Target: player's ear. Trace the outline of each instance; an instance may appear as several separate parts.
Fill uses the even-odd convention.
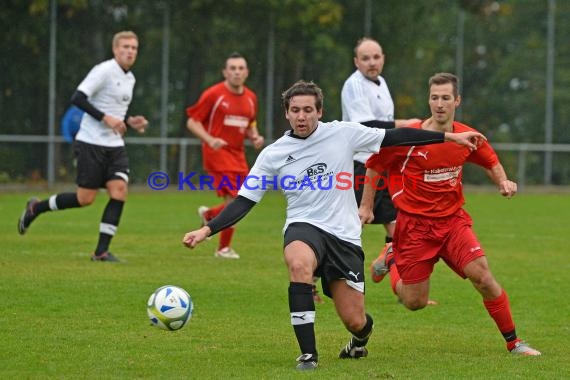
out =
[[[455,100],[455,108],[458,108],[460,106],[461,102],[462,98],[461,100],[461,95],[457,95],[456,99]]]

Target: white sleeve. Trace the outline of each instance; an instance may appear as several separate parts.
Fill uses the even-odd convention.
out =
[[[271,167],[271,161],[268,152],[268,148],[265,148],[258,156],[248,175],[244,181],[237,195],[239,195],[249,199],[257,203],[262,199],[266,191],[276,188],[273,184],[277,184],[278,178],[277,174]]]
[[[341,98],[343,117],[343,121],[364,122],[376,119],[373,113],[364,90],[360,82],[348,79],[344,85],[341,94]]]
[[[99,65],[94,66],[91,70],[79,85],[77,89],[78,90],[84,93],[89,97],[93,96],[97,92],[104,86],[105,79],[106,73],[102,64],[97,64]]]
[[[358,123],[350,122],[341,122],[340,129],[341,133],[345,134],[344,139],[352,144],[355,153],[361,152],[366,153],[375,153],[379,152],[381,144],[385,136],[386,129],[376,128],[370,128]]]

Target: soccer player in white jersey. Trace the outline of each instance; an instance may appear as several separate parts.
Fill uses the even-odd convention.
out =
[[[132,31],[123,31],[115,34],[112,43],[114,58],[94,66],[78,87],[71,99],[72,103],[85,112],[74,145],[74,153],[77,159],[77,192],[67,192],[56,194],[42,201],[36,198],[29,199],[24,211],[18,222],[18,232],[23,235],[36,217],[45,212],[88,206],[95,200],[99,188],[106,188],[110,199],[104,210],[99,229],[99,240],[91,259],[95,261],[115,262],[120,260],[109,251],[109,245],[118,227],[127,194],[129,169],[128,155],[125,149],[123,136],[129,126],[142,134],[149,123],[144,116],[127,116],[127,111],[132,99],[135,78],[130,69],[136,61],[138,50],[138,37]]]
[[[420,120],[418,119],[403,120],[405,119],[394,120],[394,103],[386,81],[381,75],[385,61],[385,55],[381,46],[376,40],[367,37],[363,37],[357,41],[354,51],[354,63],[357,69],[345,80],[341,93],[342,120],[356,122],[372,127],[377,126],[384,128],[404,127]],[[376,192],[374,207],[374,219],[371,224],[383,224],[386,231],[386,243],[392,242],[396,212],[387,189],[382,189]],[[366,153],[357,153],[354,158],[354,176],[364,176],[366,172],[365,164],[370,155]],[[354,188],[357,204],[360,205],[364,185],[355,180]]]
[[[366,345],[373,329],[373,318],[364,311],[364,255],[360,242],[361,226],[351,184],[353,165],[353,155],[357,152],[378,152],[381,146],[406,145],[421,145],[449,140],[476,149],[477,140],[484,138],[480,133],[440,133],[402,128],[388,130],[376,128],[369,128],[357,123],[335,121],[328,123],[319,122],[323,109],[323,95],[321,89],[312,82],[299,81],[283,93],[282,101],[291,130],[261,152],[239,192],[238,197],[215,218],[199,229],[186,233],[183,238],[183,244],[190,249],[208,237],[237,222],[247,214],[269,189],[280,189],[287,201],[287,214],[284,230],[284,257],[288,270],[290,283],[288,291],[291,323],[300,348],[297,370],[310,370],[317,367],[318,361],[314,330],[315,306],[312,294],[313,275],[321,276],[324,295],[332,298],[337,312],[344,325],[352,334],[350,341],[340,352],[339,357],[356,359],[367,356]]]

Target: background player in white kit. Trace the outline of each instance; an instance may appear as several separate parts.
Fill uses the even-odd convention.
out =
[[[341,94],[342,120],[356,122],[372,127],[390,128],[399,127],[405,127],[420,120],[416,119],[404,120],[394,120],[394,103],[387,82],[381,75],[385,61],[385,55],[381,46],[376,40],[365,37],[358,40],[354,49],[354,63],[357,69],[348,77],[344,83]],[[374,206],[374,219],[371,224],[383,224],[386,230],[386,244],[392,241],[396,216],[396,210],[387,189],[384,188],[376,192]],[[365,153],[357,153],[354,158],[354,176],[364,176],[366,172],[365,162],[371,154]],[[364,185],[355,183],[354,187],[357,204],[360,205]]]
[[[335,180],[339,174],[353,173],[353,155],[357,152],[378,152],[381,146],[404,145],[420,145],[451,140],[475,149],[474,141],[483,136],[478,133],[459,134],[425,131],[402,128],[389,130],[365,127],[361,124],[337,121],[326,123],[318,121],[322,115],[323,97],[321,89],[312,82],[299,81],[282,94],[282,101],[291,130],[260,153],[236,199],[217,216],[200,229],[186,233],[183,238],[183,245],[193,248],[207,237],[242,219],[262,197],[267,189],[279,188],[287,199],[287,216],[284,228],[284,256],[289,274],[289,304],[291,321],[302,355],[297,358],[299,371],[317,368],[318,358],[314,332],[315,306],[312,294],[313,275],[321,276],[324,294],[332,298],[338,315],[352,335],[351,341],[340,351],[339,358],[358,358],[367,356],[366,345],[373,329],[373,318],[364,311],[364,256],[360,240],[361,226],[353,191],[336,185]]]
[[[116,33],[113,39],[113,50],[114,58],[103,62],[93,67],[72,96],[72,103],[85,112],[74,145],[74,153],[77,159],[77,191],[56,194],[42,201],[36,198],[31,198],[18,222],[18,232],[23,235],[36,217],[45,212],[88,206],[94,202],[99,188],[106,188],[110,199],[104,210],[100,225],[100,232],[97,246],[91,258],[94,261],[119,261],[109,250],[109,245],[118,227],[127,194],[129,167],[128,157],[124,145],[123,136],[129,126],[142,134],[149,122],[142,116],[127,116],[127,111],[132,99],[135,78],[130,69],[136,60],[138,49],[138,39],[135,33],[128,31]]]

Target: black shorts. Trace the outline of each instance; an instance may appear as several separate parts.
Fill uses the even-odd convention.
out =
[[[76,140],[74,143],[74,154],[77,161],[77,171],[76,184],[80,187],[91,189],[105,188],[108,180],[121,179],[128,183],[129,167],[129,162],[126,150],[124,146],[118,147],[108,147],[90,144]]]
[[[377,190],[375,195],[373,212],[374,214],[374,221],[370,224],[384,224],[396,221],[397,212],[391,199],[388,189],[384,188]],[[354,176],[364,176],[366,173],[366,169],[365,165],[357,161],[354,161]],[[358,206],[360,206],[364,185],[356,186],[356,182],[355,180],[354,189],[355,195]]]
[[[308,223],[297,222],[289,225],[286,230],[284,236],[284,247],[294,241],[302,241],[311,247],[315,254],[317,261],[317,267],[313,275],[321,278],[323,293],[329,297],[332,296],[328,285],[334,280],[345,279],[348,285],[364,294],[364,253],[361,247],[340,239],[333,235],[323,230]]]

